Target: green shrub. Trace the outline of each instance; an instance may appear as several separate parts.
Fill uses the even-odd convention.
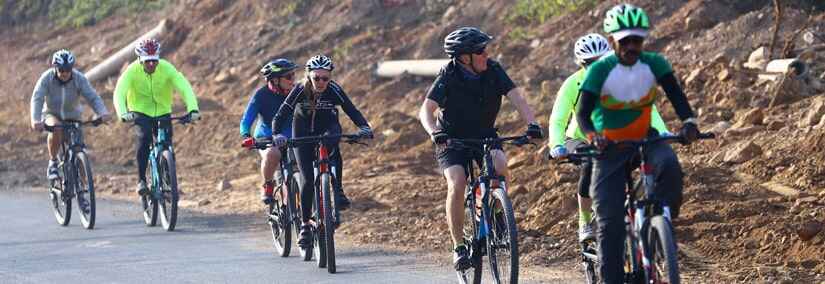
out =
[[[600,1],[596,0],[517,0],[516,4],[512,7],[508,16],[507,20],[512,23],[520,20],[540,24],[553,17],[568,12],[594,7]]]
[[[118,13],[132,15],[161,8],[171,1],[169,0],[49,0],[0,0],[0,14],[3,18],[2,24],[12,24],[25,21],[42,16],[46,16],[55,23],[61,26],[72,26],[76,27],[94,24],[107,17]]]

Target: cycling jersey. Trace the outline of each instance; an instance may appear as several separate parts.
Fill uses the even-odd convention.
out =
[[[281,133],[288,124],[290,115],[295,121],[304,122],[308,122],[310,128],[302,131],[313,133],[322,132],[334,125],[339,125],[337,105],[341,107],[344,111],[357,126],[362,127],[369,127],[368,123],[361,113],[355,107],[341,87],[334,81],[329,81],[327,88],[321,94],[310,95],[310,90],[304,91],[306,83],[300,83],[295,86],[287,97],[273,120],[272,129],[275,133]],[[314,95],[314,99],[309,97]]]
[[[606,138],[616,141],[644,138],[648,133],[651,122],[651,111],[653,103],[658,98],[657,81],[673,73],[671,66],[661,55],[651,52],[642,52],[637,62],[631,66],[620,64],[619,59],[615,54],[611,54],[590,65],[580,91],[598,94],[598,100],[592,113],[592,120],[595,130],[603,134]]]
[[[271,125],[274,117],[285,100],[287,95],[277,93],[273,91],[265,84],[253,94],[243,115],[240,122],[240,132],[241,136],[250,135],[250,129],[254,121],[258,118],[258,124],[255,131],[254,138],[268,138],[273,135]],[[287,137],[292,137],[291,116],[286,116],[287,122],[281,132],[279,133]]]
[[[586,73],[586,69],[580,69],[566,79],[557,93],[550,119],[550,133],[549,146],[563,146],[567,137],[583,141],[587,139],[579,127],[576,119],[571,119],[574,113],[580,97],[579,90]],[[652,114],[652,127],[656,129],[659,133],[669,132],[666,125],[657,110],[655,105],[651,106]]]
[[[50,68],[42,74],[36,84],[32,94],[30,105],[30,115],[32,121],[38,122],[43,120],[43,113],[51,114],[56,116],[62,120],[80,120],[82,115],[83,107],[79,102],[81,96],[92,106],[96,114],[100,115],[109,114],[101,97],[97,94],[83,73],[73,69],[71,78],[68,82],[63,82],[58,79],[54,68]]]
[[[198,110],[197,100],[189,82],[172,64],[160,58],[154,73],[149,74],[144,71],[143,67],[137,60],[131,63],[117,81],[116,87],[114,92],[115,108],[119,117],[128,112],[137,112],[154,118],[172,113],[172,93],[173,89],[179,92],[189,112]]]
[[[453,138],[480,138],[484,135],[483,131],[494,128],[501,104],[502,96],[506,96],[516,86],[499,63],[488,58],[488,69],[477,75],[471,73],[454,61],[450,61],[441,71],[428,91],[427,98],[436,102],[441,110],[438,119],[438,124]]]

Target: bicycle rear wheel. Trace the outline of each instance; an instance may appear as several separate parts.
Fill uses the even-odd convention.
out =
[[[96,212],[96,206],[94,184],[93,175],[90,161],[85,152],[78,152],[75,161],[75,168],[77,171],[77,185],[76,196],[81,219],[82,226],[87,229],[93,229],[95,224]]]
[[[161,209],[159,211],[163,228],[167,231],[173,231],[175,227],[178,213],[178,202],[179,198],[175,164],[174,157],[171,151],[167,150],[164,150],[161,155],[158,167],[160,181],[161,199],[157,201]]]
[[[292,183],[290,180],[286,180],[284,184],[279,187],[279,194],[276,195],[282,198],[277,198],[270,204],[268,222],[270,226],[273,238],[273,243],[280,257],[288,257],[291,249],[292,225],[291,223],[293,210],[291,208],[292,205],[289,191]],[[287,194],[280,194],[282,190]]]
[[[57,222],[59,224],[62,226],[66,226],[70,223],[71,215],[72,200],[64,195],[65,189],[62,188],[62,180],[63,179],[60,178],[50,181],[49,194],[53,212]]]
[[[670,223],[664,216],[654,216],[650,218],[647,234],[648,259],[652,260],[652,264],[651,269],[647,271],[649,274],[647,278],[649,283],[660,283],[679,284],[680,280],[677,256],[677,250],[675,241],[672,232]]]
[[[496,188],[492,190],[492,198],[490,204],[490,211],[494,212],[497,208],[501,208],[501,212],[495,213],[488,217],[490,228],[490,232],[487,237],[487,248],[490,265],[490,269],[494,280],[498,283],[518,283],[519,265],[519,259],[517,229],[513,209],[505,190],[502,188]]]
[[[334,234],[335,228],[333,216],[335,209],[332,205],[332,200],[331,189],[332,185],[330,175],[329,173],[321,175],[321,187],[323,196],[322,200],[323,204],[323,226],[324,228],[322,236],[325,241],[326,256],[327,264],[326,266],[328,273],[335,273],[336,271]]]
[[[460,283],[467,284],[467,283],[480,284],[482,277],[482,246],[479,241],[475,239],[475,235],[478,230],[479,223],[476,216],[475,211],[476,206],[474,197],[468,197],[465,203],[465,212],[463,229],[464,235],[463,240],[470,250],[471,255],[470,255],[472,264],[471,267],[463,271],[456,271]]]

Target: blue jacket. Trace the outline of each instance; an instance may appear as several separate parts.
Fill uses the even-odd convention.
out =
[[[255,131],[254,138],[268,138],[273,136],[271,127],[273,118],[286,98],[286,94],[278,94],[269,89],[265,84],[255,92],[250,99],[249,103],[240,121],[240,132],[241,136],[247,135],[251,135],[250,129],[255,119],[259,117],[260,119]],[[281,130],[281,134],[287,137],[291,137],[291,115],[290,120],[285,128]]]

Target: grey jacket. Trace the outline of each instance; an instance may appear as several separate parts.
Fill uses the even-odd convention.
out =
[[[81,96],[92,106],[96,114],[101,115],[108,114],[109,112],[100,96],[96,93],[83,73],[77,70],[73,70],[72,79],[64,84],[56,77],[55,68],[51,68],[42,74],[35,86],[31,99],[31,118],[33,122],[42,121],[42,114],[45,113],[57,116],[61,119],[81,120],[83,108],[79,101]]]

